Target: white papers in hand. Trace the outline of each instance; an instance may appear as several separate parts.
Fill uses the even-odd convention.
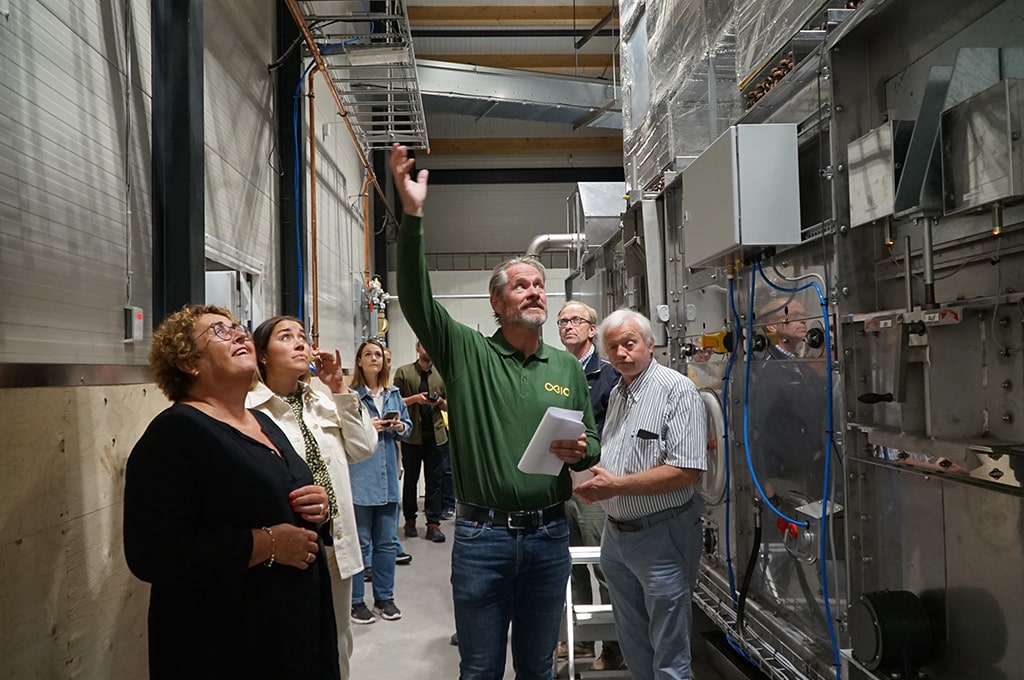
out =
[[[525,473],[557,476],[561,471],[564,462],[549,450],[553,441],[568,439],[575,440],[586,431],[582,420],[583,412],[555,407],[549,407],[538,426],[518,464],[518,469]]]

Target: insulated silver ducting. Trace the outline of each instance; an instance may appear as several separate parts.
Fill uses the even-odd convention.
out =
[[[586,237],[584,234],[572,233],[562,233],[560,234],[544,234],[536,236],[530,243],[526,251],[526,255],[538,256],[543,252],[549,249],[557,247],[569,247],[586,244]]]

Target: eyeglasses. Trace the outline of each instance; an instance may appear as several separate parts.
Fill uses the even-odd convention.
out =
[[[229,341],[233,340],[236,334],[240,334],[247,340],[250,336],[248,329],[237,323],[229,325],[224,322],[215,322],[201,334],[211,331],[220,339],[225,341]]]
[[[583,323],[591,324],[589,320],[578,316],[576,316],[569,318],[561,318],[556,321],[558,328],[564,328],[569,325],[576,327]]]

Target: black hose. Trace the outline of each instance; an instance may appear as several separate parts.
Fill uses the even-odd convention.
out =
[[[762,517],[763,509],[760,501],[756,496],[754,501],[755,509],[755,521],[752,550],[746,567],[738,596],[736,629],[742,636],[745,612],[745,606],[749,588],[760,550],[762,531]]]

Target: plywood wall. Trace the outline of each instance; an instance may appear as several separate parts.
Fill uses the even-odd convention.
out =
[[[114,387],[34,388],[0,390],[3,442],[0,446],[0,678],[143,678],[147,677],[146,626],[149,587],[131,576],[124,561],[121,532],[124,466],[130,450],[152,417],[168,404],[152,384]]]

